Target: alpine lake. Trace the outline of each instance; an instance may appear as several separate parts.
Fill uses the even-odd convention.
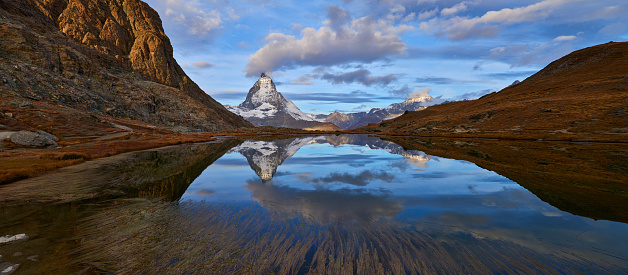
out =
[[[119,155],[64,168],[49,174],[0,187],[0,239],[0,271],[11,269],[14,274],[98,274],[105,273],[138,274],[259,274],[628,274],[628,144],[569,143],[367,136],[363,135],[328,135],[323,136],[265,137],[250,140],[225,138],[215,142],[173,146]]]

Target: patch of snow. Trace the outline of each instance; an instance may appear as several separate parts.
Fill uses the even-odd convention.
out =
[[[316,121],[311,117],[311,115],[306,114],[299,109],[293,102],[289,100],[284,98],[285,99],[284,103],[285,105],[286,111],[289,115],[298,120],[312,121]]]
[[[248,149],[252,149],[259,152],[264,155],[270,155],[278,151],[278,149],[277,145],[272,142],[258,141],[257,141],[248,140],[243,143],[231,149],[229,152],[240,152]]]

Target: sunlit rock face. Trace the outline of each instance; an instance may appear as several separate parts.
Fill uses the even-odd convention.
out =
[[[321,144],[326,143],[336,146],[346,145],[344,144],[367,146],[373,149],[384,150],[392,154],[400,155],[406,158],[409,164],[421,168],[427,168],[427,163],[431,158],[421,151],[409,150],[405,150],[400,146],[394,143],[382,140],[378,138],[359,135],[342,135],[334,136],[327,136],[296,138],[273,141],[259,141],[249,140],[230,150],[229,153],[237,152],[245,156],[252,170],[265,182],[269,182],[275,175],[278,167],[286,160],[294,155],[299,149],[308,144],[317,143]]]
[[[0,6],[0,49],[0,77],[3,81],[0,99],[7,100],[19,99],[65,107],[93,114],[138,120],[152,124],[189,130],[219,130],[253,126],[246,121],[230,112],[204,92],[186,74],[173,57],[173,48],[163,29],[159,15],[147,4],[139,0],[112,1],[98,0],[55,0],[41,1],[3,0]]]
[[[230,111],[243,117],[247,120],[259,126],[271,126],[295,128],[308,129],[306,128],[326,127],[330,130],[341,130],[330,123],[324,123],[324,120],[316,119],[314,115],[307,114],[302,111],[291,101],[286,98],[279,92],[278,92],[274,83],[270,77],[263,73],[250,90],[245,100],[239,105],[234,107],[229,105],[224,106]]]

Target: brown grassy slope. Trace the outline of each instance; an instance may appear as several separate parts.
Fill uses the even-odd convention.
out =
[[[428,154],[448,158],[470,161],[481,167],[495,172],[512,180],[532,192],[541,199],[560,209],[571,213],[596,219],[603,219],[624,222],[628,222],[628,150],[628,144],[590,144],[516,141],[470,140],[462,140],[438,138],[391,137],[389,139],[407,149],[420,150]]]
[[[521,139],[582,140],[596,140],[628,142],[628,41],[619,43],[609,43],[579,50],[551,63],[547,67],[520,83],[476,100],[449,103],[430,107],[422,111],[410,112],[396,119],[384,122],[378,125],[372,124],[357,130],[364,132],[380,132],[391,134],[435,136],[487,137]]]

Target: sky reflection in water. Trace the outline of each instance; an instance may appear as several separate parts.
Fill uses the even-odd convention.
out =
[[[248,141],[233,149],[206,169],[189,187],[181,200],[219,202],[261,206],[280,219],[301,218],[315,224],[327,224],[352,221],[373,222],[383,219],[411,222],[427,230],[470,233],[477,237],[510,242],[545,253],[568,247],[578,251],[585,257],[597,257],[603,254],[613,255],[619,266],[626,265],[628,242],[625,237],[628,225],[616,222],[598,221],[564,212],[538,199],[535,195],[511,180],[469,162],[430,156],[418,151],[405,151],[398,145],[372,137],[344,135],[265,142]]]

